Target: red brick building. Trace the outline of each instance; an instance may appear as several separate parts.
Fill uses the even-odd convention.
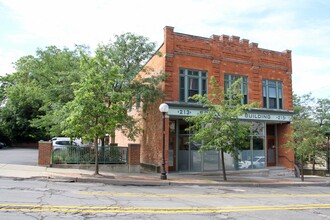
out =
[[[202,94],[207,93],[209,86],[209,79],[213,75],[223,88],[228,88],[238,77],[243,79],[241,86],[244,97],[241,102],[245,103],[258,102],[262,108],[252,110],[239,118],[243,121],[250,122],[255,131],[251,136],[250,148],[240,152],[240,169],[264,168],[270,166],[280,166],[293,167],[294,153],[283,147],[287,140],[286,134],[290,133],[290,123],[293,109],[292,98],[292,70],[291,51],[280,52],[259,48],[257,44],[236,36],[216,35],[207,38],[174,32],[174,27],[164,27],[164,42],[159,49],[163,56],[154,55],[145,66],[152,67],[155,73],[164,72],[168,74],[166,81],[162,86],[165,96],[159,103],[155,103],[142,117],[144,131],[136,141],[141,144],[140,161],[142,165],[160,166],[162,159],[162,116],[158,108],[161,103],[168,103],[169,109],[165,122],[165,152],[166,168],[170,171],[205,171],[222,170],[218,151],[210,151],[203,153],[198,152],[199,147],[189,142],[189,134],[185,129],[188,125],[184,118],[194,115],[204,110],[197,104],[190,101],[189,97],[195,94]],[[226,169],[234,169],[234,160],[230,155],[226,155]],[[126,144],[126,140],[117,134],[119,145]]]

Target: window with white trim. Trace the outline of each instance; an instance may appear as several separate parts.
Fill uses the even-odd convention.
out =
[[[196,102],[190,98],[196,94],[198,94],[203,95],[207,93],[207,72],[205,71],[198,70],[184,69],[180,69],[180,79],[179,100],[182,102]]]

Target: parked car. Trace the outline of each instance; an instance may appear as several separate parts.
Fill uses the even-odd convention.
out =
[[[68,146],[72,146],[70,142],[71,141],[63,140],[57,140],[53,141],[53,150],[62,149],[63,149]]]
[[[51,141],[53,145],[53,150],[62,149],[63,149],[68,146],[78,146],[78,144],[74,141],[73,140],[71,144],[71,138],[67,137],[55,137],[51,139]]]
[[[7,146],[4,142],[0,142],[0,149],[5,148]]]
[[[59,140],[63,141],[67,141],[71,142],[71,138],[69,137],[54,137],[50,140],[53,142]],[[78,145],[78,146],[82,145],[82,140],[79,138],[74,138],[76,139],[72,139],[73,146],[74,145]]]
[[[252,164],[250,160],[240,161],[239,163],[239,167],[240,169],[253,168],[264,168],[265,166],[265,157],[263,156],[256,156],[253,158],[253,162]]]

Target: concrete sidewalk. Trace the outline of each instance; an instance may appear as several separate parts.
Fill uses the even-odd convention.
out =
[[[179,185],[230,186],[255,186],[266,187],[295,186],[309,186],[313,185],[318,186],[330,186],[330,177],[309,176],[305,176],[305,181],[301,182],[300,178],[296,178],[292,176],[263,175],[258,175],[256,171],[252,172],[246,172],[228,171],[227,177],[228,181],[223,181],[221,172],[199,173],[179,173],[181,172],[168,173],[168,180],[160,180],[160,174],[152,173],[120,173],[100,172],[100,175],[94,175],[94,171],[78,169],[69,169],[24,165],[0,164],[0,177],[27,179],[38,179],[52,181],[79,182],[91,182],[118,185],[154,186]]]

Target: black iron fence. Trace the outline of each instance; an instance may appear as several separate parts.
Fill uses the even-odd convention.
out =
[[[53,150],[52,155],[52,163],[55,164],[95,164],[95,149],[88,147],[66,146],[59,149]],[[98,164],[123,164],[127,163],[128,147],[116,146],[105,146],[103,147],[99,146],[98,151]]]

